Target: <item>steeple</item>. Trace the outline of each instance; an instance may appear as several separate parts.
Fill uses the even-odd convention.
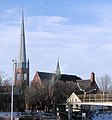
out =
[[[19,52],[19,56],[18,56],[19,58],[16,65],[15,66],[15,77],[14,75],[15,80],[15,84],[14,84],[16,89],[17,89],[19,94],[21,95],[19,96],[22,96],[24,100],[23,100],[24,102],[22,107],[25,109],[28,109],[29,105],[29,99],[26,97],[28,97],[27,92],[28,94],[29,80],[29,58],[27,62],[26,57],[26,51],[25,40],[25,36],[24,21],[24,14],[22,9],[21,27],[20,36],[20,41]]]
[[[21,27],[20,40],[20,44],[19,53],[19,57],[18,64],[19,62],[19,67],[26,67],[26,51],[25,40],[25,36],[24,23],[24,14],[22,10],[22,16]]]
[[[59,59],[59,57],[57,61],[56,72],[55,70],[56,75],[60,75],[61,71],[60,70]]]
[[[17,64],[15,68],[15,85],[23,86],[22,85],[24,84],[28,86],[29,86],[29,58],[27,62],[26,57],[26,50],[25,39],[25,35],[24,20],[24,14],[22,9],[21,25],[20,38],[19,54],[18,58],[19,56],[19,58],[17,62]]]

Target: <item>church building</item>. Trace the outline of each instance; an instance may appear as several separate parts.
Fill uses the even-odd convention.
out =
[[[29,76],[29,61],[26,56],[26,52],[25,35],[24,18],[24,13],[22,12],[21,26],[20,41],[19,54],[19,58],[16,62],[15,60],[15,68],[14,85],[17,93],[22,96],[24,97],[24,103],[22,107],[25,107],[23,108],[28,109],[29,99],[28,94],[27,96],[29,85],[29,81],[30,83]],[[87,91],[92,89],[96,89],[95,93],[96,93],[100,90],[99,89],[96,83],[95,78],[95,73],[93,72],[91,73],[90,78],[85,80],[75,75],[71,75],[65,74],[62,73],[60,67],[59,60],[58,58],[56,69],[54,73],[51,72],[51,73],[39,71],[36,71],[35,75],[32,81],[31,80],[31,85],[35,87],[40,87],[40,88],[46,83],[50,84],[52,81],[53,83],[57,80],[64,81],[64,82],[68,82],[72,81],[73,82],[77,82],[77,87],[79,88],[79,92],[81,88],[82,89],[86,91],[87,89]]]

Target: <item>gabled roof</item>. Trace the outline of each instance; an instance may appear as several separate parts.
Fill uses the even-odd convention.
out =
[[[43,72],[38,72],[38,74],[40,78],[43,82],[47,82],[48,83],[52,80],[53,76],[53,73]]]
[[[96,93],[99,92],[99,89],[95,81],[90,82],[92,81],[89,79],[85,79],[87,80],[79,80],[77,81],[81,89],[86,91],[87,92],[91,90],[93,90],[95,91],[90,92],[92,93]],[[93,89],[97,89],[95,90]]]
[[[67,100],[67,102],[72,103],[77,102],[81,102],[81,101],[75,93],[73,92]]]
[[[32,82],[32,85],[36,87],[41,87],[42,86],[42,82],[38,73],[37,71]]]
[[[52,81],[53,77],[56,81],[57,79],[57,77],[56,74],[52,73],[45,72],[41,72],[37,71],[32,82],[34,83],[38,83],[36,82],[38,78],[39,81],[39,78],[42,82],[43,83],[48,83],[48,84]],[[67,81],[74,81],[75,82],[77,80],[83,80],[81,78],[76,76],[77,75],[73,75],[61,74],[58,78],[60,78],[58,79],[66,82]],[[37,74],[39,75],[36,75]]]
[[[98,90],[96,91],[90,92],[93,93],[93,92],[96,93],[99,89],[95,81],[92,81],[89,79],[84,80],[79,77],[75,75],[60,74],[59,78],[58,76],[59,79],[57,80],[60,80],[66,82],[71,82],[69,81],[74,82],[78,82],[79,85],[82,90],[88,91],[94,89]],[[33,83],[38,84],[40,83],[44,84],[42,83],[49,84],[52,82],[52,79],[56,79],[54,81],[58,79],[57,78],[56,74],[52,73],[44,72],[39,72],[37,71],[35,76],[32,82]],[[77,93],[80,93],[84,91],[81,91],[78,87],[77,85],[78,90]],[[37,81],[38,79],[38,83]]]
[[[70,81],[83,80],[81,78],[75,75],[73,75],[61,74],[59,78],[59,80],[66,81]],[[38,72],[38,74],[41,80],[44,81],[50,81],[53,77],[54,73],[42,72]]]
[[[71,81],[75,82],[77,80],[83,80],[81,78],[75,75],[73,75],[61,74],[60,79],[61,80],[66,82],[67,81]]]
[[[77,81],[79,85],[82,90],[86,90],[90,88],[91,87],[91,83],[90,79],[85,79],[87,80],[79,80]]]

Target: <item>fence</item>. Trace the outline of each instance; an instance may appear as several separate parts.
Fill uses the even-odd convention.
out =
[[[84,95],[78,95],[79,99],[83,102],[112,102],[112,94],[86,94],[88,95],[82,94]]]

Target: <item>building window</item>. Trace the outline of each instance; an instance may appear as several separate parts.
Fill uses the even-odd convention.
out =
[[[25,72],[24,76],[24,80],[27,80],[27,74]]]
[[[20,74],[17,74],[17,80],[20,80]]]

